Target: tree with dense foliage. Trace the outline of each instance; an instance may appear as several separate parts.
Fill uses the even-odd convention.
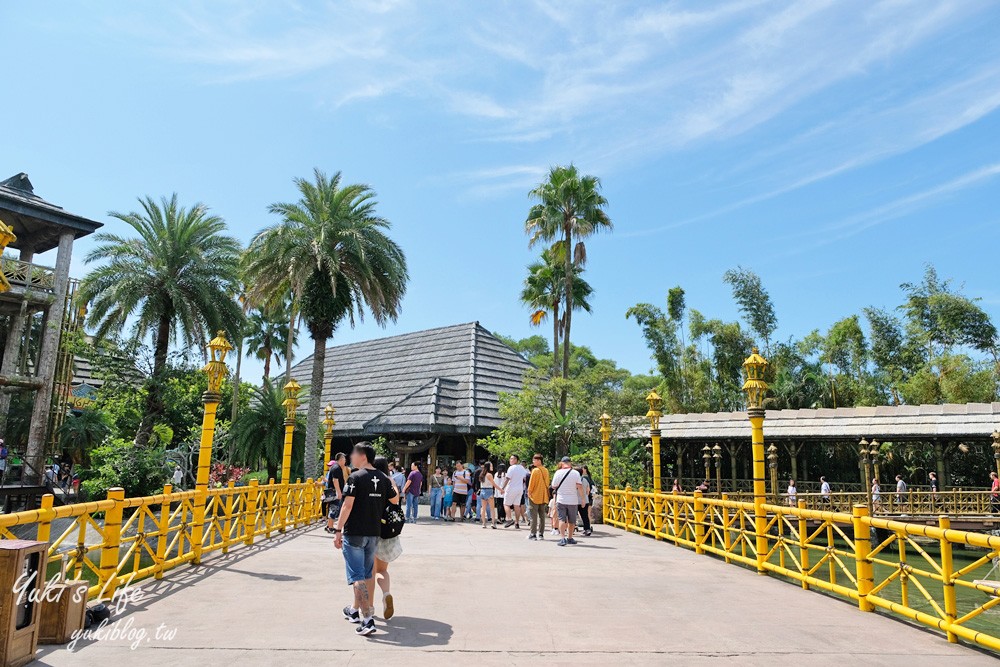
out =
[[[761,279],[755,272],[739,267],[724,272],[723,281],[731,286],[734,298],[749,328],[762,340],[764,349],[769,353],[771,338],[777,326],[777,318],[773,304],[769,294],[764,288]]]
[[[122,213],[111,211],[109,215],[129,225],[138,235],[130,237],[101,232],[94,237],[98,245],[86,255],[86,263],[106,261],[88,274],[80,284],[80,299],[90,305],[88,318],[98,337],[119,336],[127,323],[131,323],[129,338],[139,342],[151,334],[154,352],[153,371],[147,382],[144,413],[133,440],[138,446],[146,446],[154,426],[165,410],[162,388],[170,343],[175,341],[188,348],[202,348],[217,330],[237,331],[241,324],[241,312],[234,299],[239,288],[238,271],[240,247],[237,240],[225,234],[226,223],[200,203],[187,208],[180,205],[176,194],[157,203],[150,197],[140,198],[141,211]]]
[[[561,374],[559,355],[561,338],[565,325],[565,313],[560,318],[560,310],[566,283],[564,279],[565,267],[551,248],[543,251],[541,260],[528,265],[528,275],[525,280],[521,295],[521,302],[534,309],[530,316],[531,325],[539,326],[550,313],[553,325],[552,374]],[[579,268],[572,280],[573,290],[573,304],[575,309],[591,312],[589,299],[594,289],[580,275],[584,270]]]
[[[244,266],[249,298],[252,303],[266,303],[278,294],[292,293],[314,344],[311,383],[317,390],[310,394],[307,415],[304,471],[308,477],[318,477],[316,450],[320,445],[318,434],[326,345],[338,325],[347,320],[352,327],[368,310],[377,324],[382,325],[397,319],[408,278],[405,256],[402,249],[386,235],[390,222],[377,215],[375,193],[369,186],[360,184],[342,185],[340,172],[330,177],[315,169],[314,180],[294,179],[301,198],[297,202],[272,204],[269,210],[282,218],[280,222],[260,232],[252,241],[246,253]]]
[[[262,462],[266,468],[268,477],[276,479],[282,462],[284,443],[284,429],[285,410],[282,405],[283,397],[281,390],[272,383],[269,379],[265,378],[260,387],[253,388],[251,401],[237,422],[232,425],[230,435],[233,440],[235,461],[254,469]],[[301,422],[296,429],[293,440],[293,462],[297,463],[301,462],[305,437]],[[302,421],[301,415],[297,420]]]
[[[574,292],[573,281],[578,269],[585,264],[587,258],[585,240],[596,232],[612,230],[613,225],[605,210],[609,202],[600,194],[601,184],[598,177],[580,174],[575,165],[552,167],[546,180],[529,193],[530,198],[539,201],[530,210],[524,227],[529,236],[529,247],[540,241],[555,242],[552,248],[563,261],[565,286],[564,290],[563,363],[562,371],[563,379],[568,379]],[[560,414],[565,417],[567,396],[564,390],[560,400]]]
[[[91,449],[100,444],[113,433],[102,412],[86,409],[67,416],[56,432],[61,449],[71,453],[74,459],[86,462]]]
[[[271,375],[271,365],[272,359],[280,364],[287,351],[287,344],[291,335],[289,322],[290,316],[288,304],[280,304],[277,308],[259,309],[252,309],[247,316],[244,343],[245,353],[264,362],[263,377],[266,381]]]

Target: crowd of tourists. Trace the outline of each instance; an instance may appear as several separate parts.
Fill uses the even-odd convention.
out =
[[[353,602],[343,609],[344,618],[358,625],[356,633],[365,636],[375,633],[375,588],[381,592],[384,620],[391,619],[395,612],[388,566],[402,554],[401,531],[404,523],[417,523],[424,484],[423,472],[415,461],[406,474],[397,464],[377,455],[370,443],[360,443],[352,449],[349,467],[346,454],[340,453],[329,463],[325,481],[326,531],[334,534],[334,546],[343,552],[348,584],[353,587]],[[593,481],[586,467],[574,468],[570,457],[563,457],[551,477],[540,454],[533,455],[530,470],[514,454],[506,465],[495,466],[487,460],[478,465],[456,462],[453,469],[438,467],[426,482],[430,492],[430,520],[452,522],[477,522],[484,528],[527,529],[529,541],[545,540],[546,517],[559,546],[576,545],[577,522],[581,520],[583,536],[592,535],[590,512],[593,502]]]

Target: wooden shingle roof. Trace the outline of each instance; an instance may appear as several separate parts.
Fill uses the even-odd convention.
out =
[[[327,348],[321,404],[331,403],[336,409],[334,436],[371,436],[398,434],[487,434],[500,425],[498,399],[500,392],[515,392],[521,389],[523,375],[532,365],[477,322],[473,322]],[[310,383],[312,360],[311,355],[292,368],[292,377],[302,384]]]
[[[12,227],[17,239],[9,247],[18,249],[31,248],[34,253],[41,253],[57,247],[59,236],[65,231],[72,231],[76,239],[92,233],[102,226],[102,223],[71,213],[59,206],[45,200],[36,195],[27,174],[23,172],[0,181],[0,219]]]
[[[894,441],[930,441],[936,439],[974,441],[989,440],[990,434],[1000,426],[1000,403],[971,403],[967,404],[938,404],[787,410],[768,410],[763,430],[767,440],[811,441],[857,440],[863,437]],[[751,429],[745,413],[740,412],[663,415],[660,422],[662,438],[687,441],[724,440],[750,440]],[[635,437],[649,437],[649,424],[637,418],[631,431]]]

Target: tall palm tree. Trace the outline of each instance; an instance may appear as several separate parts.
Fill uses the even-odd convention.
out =
[[[559,355],[561,334],[566,318],[560,318],[560,310],[565,289],[564,266],[551,248],[543,251],[541,260],[528,265],[528,275],[525,280],[521,295],[521,301],[526,305],[535,309],[530,316],[531,325],[539,326],[551,311],[553,326],[553,376],[560,373]],[[593,292],[593,287],[579,275],[582,269],[573,277],[573,303],[576,310],[592,311],[588,299]]]
[[[288,341],[290,329],[287,304],[282,304],[283,308],[280,308],[277,312],[258,309],[252,310],[247,317],[245,336],[245,352],[251,355],[264,362],[264,379],[270,378],[271,361],[273,359],[280,363],[287,351],[281,347]]]
[[[175,193],[170,199],[164,198],[158,203],[148,196],[139,199],[142,210],[128,213],[108,212],[111,216],[129,225],[138,235],[132,238],[103,232],[94,236],[98,244],[85,258],[86,263],[108,260],[88,274],[80,286],[82,299],[90,303],[89,321],[96,327],[96,337],[118,336],[131,319],[130,339],[140,341],[152,334],[154,357],[152,376],[147,383],[146,410],[135,438],[136,445],[147,445],[155,421],[163,412],[161,384],[167,363],[167,354],[171,340],[190,348],[201,348],[217,329],[228,330],[232,338],[242,324],[242,315],[235,299],[239,286],[238,273],[240,245],[236,239],[224,234],[227,226],[221,217],[209,214],[207,207],[199,203],[187,208],[180,205]]]
[[[338,324],[346,320],[352,325],[368,310],[377,324],[382,325],[397,318],[408,277],[404,252],[386,233],[391,223],[377,215],[375,193],[369,186],[360,184],[342,185],[340,172],[329,178],[317,169],[312,180],[294,179],[301,196],[297,202],[272,204],[268,210],[282,217],[281,222],[260,232],[252,241],[246,255],[246,273],[251,289],[251,300],[265,300],[271,295],[292,293],[314,344],[310,396],[307,415],[304,471],[307,477],[316,477],[319,458],[317,452],[326,345]]]
[[[529,248],[540,240],[548,242],[557,241],[553,247],[563,259],[565,288],[563,296],[565,304],[564,313],[563,358],[562,371],[563,379],[568,378],[570,349],[570,338],[574,292],[572,283],[576,270],[584,265],[587,258],[584,240],[598,231],[610,231],[613,225],[605,210],[608,202],[600,193],[601,185],[597,176],[581,175],[573,164],[566,167],[558,166],[551,169],[547,179],[528,194],[539,202],[530,209],[524,228],[529,235]],[[567,394],[564,388],[560,402],[560,413],[565,416]]]
[[[254,469],[263,461],[269,478],[276,478],[282,461],[283,449],[285,409],[282,405],[283,398],[282,391],[265,377],[260,388],[253,388],[250,404],[243,412],[241,418],[232,424],[230,433],[233,440],[235,457],[237,461]],[[293,460],[297,461],[301,454],[304,441],[300,422],[293,438]],[[292,478],[296,478],[296,471],[293,470]]]
[[[83,462],[87,462],[89,451],[94,447],[103,442],[106,437],[110,435],[112,431],[103,414],[95,410],[87,410],[67,417],[56,432],[61,449],[72,452],[78,452]]]

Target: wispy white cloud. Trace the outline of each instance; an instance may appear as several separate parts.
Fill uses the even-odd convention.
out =
[[[753,192],[739,194],[715,210],[673,224],[701,221],[768,199],[923,145],[980,119],[1000,106],[1000,52],[979,51],[975,70],[932,58],[920,86],[912,86],[909,55],[949,38],[949,31],[969,26],[991,8],[988,1],[909,0],[847,1],[738,0],[708,5],[692,1],[642,8],[594,2],[538,2],[491,6],[457,2],[428,8],[405,0],[388,0],[377,3],[180,5],[175,22],[147,28],[147,42],[169,57],[200,63],[204,80],[231,82],[294,78],[313,80],[334,105],[381,104],[393,97],[466,119],[454,134],[459,141],[518,144],[542,159],[558,153],[606,172],[670,154],[683,159],[691,151],[725,150],[754,132],[769,132],[770,147],[730,161],[728,186],[754,182]],[[842,88],[849,82],[856,86],[846,98]]]

